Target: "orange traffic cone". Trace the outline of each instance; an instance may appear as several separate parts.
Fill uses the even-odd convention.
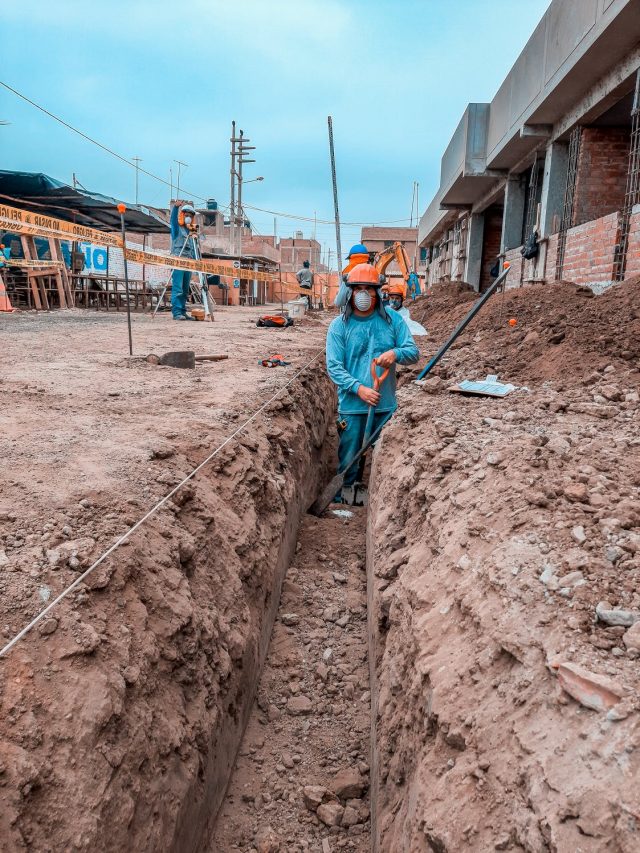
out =
[[[6,290],[4,282],[0,275],[0,312],[4,312],[11,313],[15,310],[12,306]]]

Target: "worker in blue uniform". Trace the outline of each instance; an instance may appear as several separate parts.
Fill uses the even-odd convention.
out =
[[[326,343],[326,359],[328,374],[338,390],[338,421],[339,443],[338,451],[340,470],[357,454],[363,443],[368,412],[372,405],[375,409],[373,431],[397,409],[395,364],[414,364],[419,359],[419,351],[404,320],[397,312],[385,307],[380,298],[381,279],[374,266],[362,262],[351,270],[346,281],[351,295],[343,313],[330,323]],[[374,388],[371,369],[373,359],[377,360],[378,368],[389,369],[388,377],[377,392]],[[344,487],[352,486],[357,482],[359,465],[351,465],[344,478]]]
[[[194,241],[197,237],[195,217],[195,209],[191,204],[175,202],[172,208],[170,219],[171,241],[171,254],[177,257],[194,259],[196,255]],[[190,270],[174,269],[171,278],[171,305],[173,319],[180,321],[196,319],[187,313],[186,308],[192,274]]]

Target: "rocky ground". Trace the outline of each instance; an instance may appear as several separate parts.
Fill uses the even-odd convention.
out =
[[[220,813],[216,832],[208,849],[212,853],[231,853],[236,850],[254,853],[304,853],[371,850],[368,798],[370,721],[370,704],[366,613],[365,532],[366,510],[354,508],[330,512],[322,520],[308,516],[303,524],[293,564],[284,583],[280,608],[257,698],[244,739],[227,798]]]
[[[322,370],[315,367],[301,377],[207,467],[0,662],[0,850],[9,851],[194,850],[207,820],[220,804],[266,649],[284,572],[295,547],[298,516],[312,499],[331,412],[314,401],[332,398]],[[322,346],[325,326],[312,320],[285,330],[256,329],[256,310],[218,311],[215,324],[175,324],[165,317],[134,316],[135,354],[190,348],[201,354],[226,352],[230,359],[184,371],[128,360],[125,316],[78,311],[2,316],[3,370],[0,382],[0,443],[5,462],[0,495],[0,632],[5,643],[164,494],[281,387]],[[281,352],[292,367],[269,370],[258,366],[258,358]]]
[[[496,296],[431,378],[420,387],[407,382],[401,392],[402,410],[385,434],[375,465],[369,536],[369,560],[376,725],[372,799],[380,853],[511,850],[589,853],[640,850],[640,469],[639,406],[640,288],[632,281],[596,297],[570,284],[528,288]],[[472,297],[459,288],[443,288],[423,302],[432,351],[467,310]],[[448,389],[461,379],[481,379],[489,372],[520,387],[504,400],[459,396]]]

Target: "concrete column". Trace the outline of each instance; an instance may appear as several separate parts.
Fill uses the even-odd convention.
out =
[[[523,176],[509,178],[505,186],[504,207],[501,242],[500,250],[502,254],[511,249],[519,247],[522,241],[522,233],[525,211],[525,200],[526,194]]]
[[[471,285],[477,291],[479,291],[482,266],[483,243],[484,231],[484,213],[473,214],[469,217],[468,240],[467,255],[465,271],[465,281]]]
[[[554,216],[557,216],[558,224],[562,217],[568,166],[568,142],[554,142],[547,148],[545,161],[541,202],[541,237],[548,237],[552,232]]]

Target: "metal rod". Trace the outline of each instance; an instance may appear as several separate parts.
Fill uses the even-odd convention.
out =
[[[337,186],[335,160],[333,132],[332,117],[328,115],[328,127],[332,178],[334,205],[334,210],[336,234],[337,260],[338,277],[340,282],[342,255],[340,229]]]
[[[123,256],[126,298],[127,302],[127,320],[128,328],[129,350],[130,357],[133,353],[131,315],[128,270],[128,264],[126,256],[126,237],[124,215],[126,208],[121,202],[118,206],[118,211],[120,212],[122,241],[123,245]]]
[[[495,280],[490,287],[481,298],[476,301],[471,309],[456,328],[452,335],[440,348],[428,363],[418,376],[416,381],[423,379],[441,359],[462,332],[483,306],[495,292],[500,284],[506,279],[510,268],[507,266],[499,276]]]

